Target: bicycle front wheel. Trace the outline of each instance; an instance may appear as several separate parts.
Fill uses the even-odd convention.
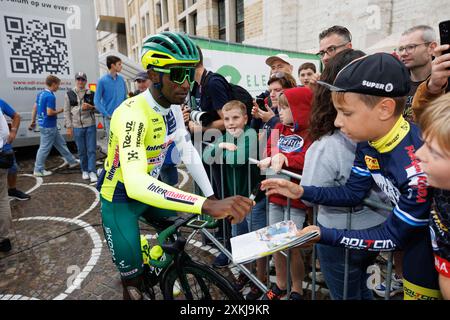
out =
[[[165,299],[170,300],[242,300],[243,298],[241,294],[235,290],[227,279],[208,266],[192,261],[186,261],[182,268],[181,280],[175,267],[171,268],[168,272],[162,289]]]

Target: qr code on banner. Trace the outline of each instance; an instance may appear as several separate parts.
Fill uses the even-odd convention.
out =
[[[33,77],[48,74],[54,74],[60,76],[71,76],[73,72],[72,69],[71,52],[69,35],[64,21],[57,21],[44,18],[5,15],[2,18],[5,27],[2,33],[6,63],[6,67],[10,76]]]

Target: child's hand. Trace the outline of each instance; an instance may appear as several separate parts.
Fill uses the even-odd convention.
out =
[[[237,146],[236,145],[232,143],[227,143],[223,142],[218,144],[219,148],[228,150],[229,151],[235,151],[237,150]]]
[[[272,157],[271,165],[271,169],[272,169],[277,173],[279,173],[285,164],[288,168],[288,161],[287,157],[283,154],[281,153],[279,153]]]
[[[317,226],[313,225],[306,227],[302,230],[298,230],[296,235],[300,237],[310,232],[318,231],[318,236],[310,240],[306,243],[300,246],[297,247],[300,248],[306,248],[311,246],[315,243],[319,241],[321,238],[320,228]]]
[[[259,161],[258,166],[261,170],[265,170],[270,167],[271,163],[271,159],[273,158],[269,157]]]

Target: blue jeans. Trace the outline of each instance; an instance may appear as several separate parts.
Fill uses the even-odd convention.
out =
[[[40,144],[39,148],[37,152],[35,165],[34,172],[42,172],[45,168],[45,162],[53,146],[54,146],[69,164],[75,164],[76,160],[75,158],[68,149],[66,142],[59,132],[57,127],[51,128],[44,128],[40,127]]]
[[[178,173],[177,168],[175,164],[163,164],[161,168],[159,176],[159,180],[169,185],[175,186],[178,182]]]
[[[263,199],[256,203],[256,204],[252,209],[251,213],[250,214],[246,216],[247,225],[248,225],[249,232],[252,232],[258,230],[267,226],[266,203],[266,198],[264,197]]]
[[[81,172],[96,172],[96,125],[83,128],[74,128],[74,139],[79,153]]]
[[[231,227],[232,230],[231,231],[232,237],[234,237],[245,234],[249,232],[248,227],[247,221],[245,218],[243,221],[237,224],[232,224]]]
[[[332,300],[342,300],[344,289],[345,253],[345,248],[339,247],[334,247],[320,244],[316,246],[320,263],[320,268],[330,292]],[[373,293],[367,286],[367,280],[369,276],[367,272],[367,267],[373,264],[378,253],[360,250],[350,250],[349,255],[349,266],[347,300],[373,300]]]

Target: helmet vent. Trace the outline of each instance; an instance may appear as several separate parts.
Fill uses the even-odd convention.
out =
[[[166,55],[156,53],[152,55],[152,58],[159,58],[164,59],[168,59],[170,58]]]

